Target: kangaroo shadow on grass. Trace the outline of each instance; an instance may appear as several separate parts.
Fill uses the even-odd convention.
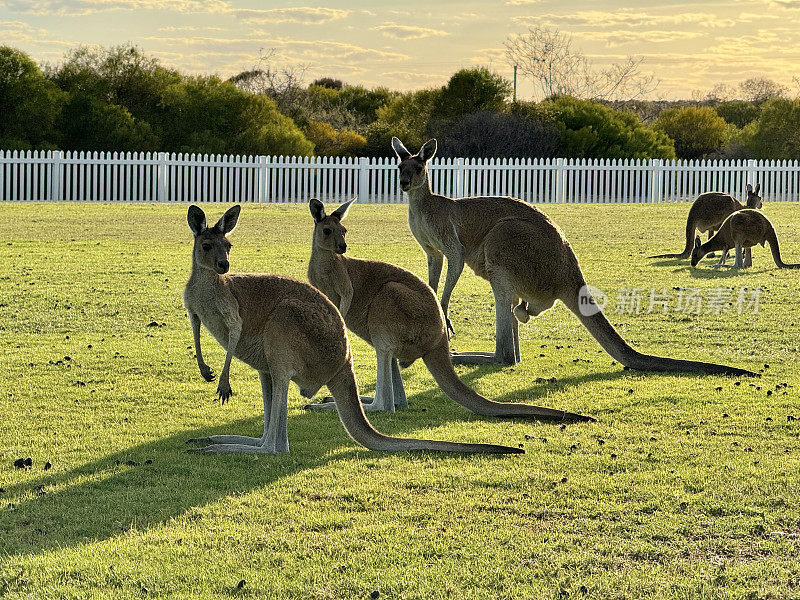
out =
[[[4,540],[1,554],[5,559],[26,554],[35,554],[109,539],[122,535],[132,527],[142,531],[190,513],[193,509],[229,496],[245,493],[274,483],[300,472],[359,457],[381,457],[387,453],[370,451],[350,440],[335,412],[302,412],[289,416],[290,453],[277,455],[201,455],[187,453],[186,439],[219,434],[261,435],[264,420],[258,417],[182,431],[173,435],[112,453],[64,472],[58,472],[58,459],[54,469],[19,483],[6,486],[0,496],[0,539]],[[441,425],[453,420],[425,397],[414,403],[416,410],[395,416],[367,415],[378,430],[390,435],[420,437],[419,427]],[[407,453],[408,460],[418,460],[421,452]],[[446,453],[425,452],[426,456],[444,458]]]

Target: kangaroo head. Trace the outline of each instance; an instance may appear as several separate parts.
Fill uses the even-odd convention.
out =
[[[761,196],[759,195],[761,186],[759,182],[753,190],[752,184],[747,184],[747,207],[755,209],[761,209],[763,204]]]
[[[350,206],[355,200],[354,198],[338,207],[331,215],[326,215],[323,203],[316,199],[311,199],[309,205],[310,210],[315,222],[313,245],[316,248],[333,252],[337,254],[345,254],[347,247],[345,239],[347,230],[341,223],[346,216]]]
[[[238,204],[229,209],[225,213],[213,227],[208,229],[204,212],[195,205],[190,205],[188,211],[188,224],[194,235],[193,259],[195,266],[211,270],[218,274],[225,274],[229,269],[229,253],[232,245],[226,237],[236,226],[241,208]]]
[[[392,147],[400,162],[398,167],[400,176],[400,185],[402,190],[407,192],[414,189],[427,185],[428,180],[427,163],[436,153],[437,147],[437,143],[436,139],[429,140],[425,143],[417,154],[412,155],[397,137],[392,137]]]
[[[691,266],[694,267],[698,264],[701,259],[705,256],[706,252],[703,251],[702,247],[702,243],[700,237],[696,236],[694,245],[691,256]]]

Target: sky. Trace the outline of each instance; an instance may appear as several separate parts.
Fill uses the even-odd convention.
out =
[[[652,97],[671,99],[703,95],[718,83],[734,85],[750,77],[767,76],[798,92],[791,79],[800,73],[800,0],[727,0],[673,3],[651,0],[500,0],[488,1],[466,0],[344,0],[277,2],[269,0],[0,0],[0,42],[22,49],[37,61],[58,63],[69,49],[82,45],[136,44],[165,64],[188,72],[229,76],[259,64],[259,56],[269,53],[272,67],[304,67],[307,81],[327,75],[349,83],[405,90],[444,85],[451,74],[463,67],[484,65],[511,79],[512,67],[506,62],[503,43],[511,35],[523,34],[531,25],[545,25],[573,35],[573,44],[600,67],[634,56],[644,58],[643,71],[654,74],[660,82]],[[534,87],[519,77],[518,94],[522,99],[536,99]]]

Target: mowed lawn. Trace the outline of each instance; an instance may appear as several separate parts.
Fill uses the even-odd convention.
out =
[[[688,205],[542,206],[571,240],[588,281],[608,293],[607,313],[625,337],[641,351],[727,363],[764,373],[759,380],[625,371],[608,356],[561,304],[521,328],[523,362],[513,368],[457,367],[463,380],[489,398],[550,406],[595,415],[594,424],[566,425],[477,417],[442,395],[421,361],[403,372],[411,407],[397,415],[369,414],[374,426],[389,434],[525,446],[525,455],[493,457],[422,453],[383,454],[362,449],[348,438],[334,413],[308,413],[294,386],[289,401],[290,454],[277,456],[199,456],[186,453],[185,439],[217,433],[261,434],[261,392],[255,371],[234,360],[231,379],[235,395],[225,407],[214,401],[216,385],[202,381],[193,358],[192,337],[180,296],[190,268],[192,242],[184,205],[4,204],[0,213],[0,598],[30,598],[523,599],[556,598],[800,598],[800,412],[798,271],[777,270],[767,249],[754,248],[754,267],[740,273],[710,269],[711,258],[692,271],[686,262],[646,259],[649,254],[681,251]],[[245,206],[231,239],[233,272],[273,272],[304,279],[313,225],[306,205]],[[406,206],[353,206],[347,219],[349,254],[391,261],[426,277],[425,257],[408,230]],[[488,284],[465,270],[451,302],[455,350],[494,348],[493,299]],[[800,216],[797,205],[766,203],[787,262],[800,262]],[[375,359],[371,347],[351,336],[359,385],[366,394],[375,389]],[[698,315],[677,309],[680,288],[694,289],[705,302]],[[225,354],[204,331],[205,357],[218,373]],[[744,289],[758,289],[758,312],[735,303]],[[708,310],[711,297],[731,300],[727,311]],[[639,289],[641,309],[617,303]],[[212,223],[227,206],[205,205]],[[32,469],[15,469],[14,459],[32,457]],[[649,312],[651,288],[663,302]]]

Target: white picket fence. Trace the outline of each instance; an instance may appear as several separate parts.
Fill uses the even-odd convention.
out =
[[[0,152],[0,200],[12,201],[305,202],[314,196],[326,202],[339,202],[357,195],[359,202],[404,203],[394,159],[207,155],[152,153],[16,152]],[[457,159],[432,160],[431,177],[433,191],[451,196],[507,195],[535,203],[571,203],[670,202],[692,200],[703,191],[717,190],[743,197],[747,183],[761,183],[764,200],[800,201],[800,163],[794,161],[684,161],[592,159]]]

